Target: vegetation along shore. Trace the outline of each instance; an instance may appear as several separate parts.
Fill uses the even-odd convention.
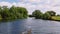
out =
[[[23,7],[17,7],[13,6],[9,8],[7,6],[3,6],[1,7],[0,5],[0,20],[6,20],[19,19],[23,19],[28,17],[28,13],[27,9]],[[33,15],[29,15],[29,17],[35,17],[37,19],[50,20],[60,21],[60,15],[56,15],[56,12],[55,12],[51,10],[52,11],[47,11],[44,13],[43,14],[40,10],[36,10],[31,14]]]
[[[4,7],[0,7],[0,20],[9,20],[16,19],[20,19],[27,18],[28,14],[28,12],[26,8],[22,7],[17,7],[13,6],[9,8],[6,6],[2,6]]]
[[[35,17],[37,19],[49,20],[60,21],[60,15],[56,15],[56,12],[55,12],[51,10],[52,11],[47,11],[44,13],[43,14],[40,10],[36,10],[32,13],[33,14],[28,16],[31,17]]]

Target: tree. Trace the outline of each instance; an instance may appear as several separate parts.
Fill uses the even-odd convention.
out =
[[[51,20],[52,18],[50,17],[55,16],[56,13],[53,11],[47,11],[47,13],[46,11],[44,15],[43,13],[43,19],[47,19]]]
[[[0,7],[0,18],[7,19],[7,20],[10,19],[16,19],[20,18],[18,19],[27,18],[28,14],[28,10],[27,12],[26,8],[22,7],[17,7],[13,6],[10,8],[6,7],[8,6],[2,6],[4,7]]]
[[[11,15],[12,16],[15,18],[27,18],[28,12],[26,9],[27,8],[22,7],[18,7],[12,6],[10,9],[11,13],[10,11]],[[14,15],[15,16],[13,16],[13,15]]]
[[[48,11],[45,13],[49,13],[51,16],[55,16],[56,14],[56,12],[52,11]]]
[[[8,8],[5,6],[3,6],[2,12],[0,12],[2,16],[2,18],[6,18],[9,17],[9,8]]]
[[[0,15],[2,11],[2,7],[0,5]]]
[[[42,18],[42,12],[39,10],[35,10],[32,14],[35,18],[39,19]]]
[[[51,19],[51,18],[50,14],[46,12],[47,13],[43,14],[43,19],[48,20],[46,19]]]
[[[25,18],[26,18],[28,14],[28,12],[26,8],[22,7],[17,7],[18,12],[24,15],[22,16]]]

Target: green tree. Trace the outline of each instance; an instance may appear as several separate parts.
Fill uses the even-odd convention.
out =
[[[0,5],[0,15],[2,11],[2,7]]]
[[[39,10],[35,10],[32,14],[35,18],[39,19],[42,18],[42,12]]]
[[[20,18],[18,19],[27,18],[28,14],[28,10],[27,12],[26,8],[22,7],[17,7],[13,6],[10,8],[6,7],[8,6],[2,6],[4,7],[0,7],[0,18],[7,19],[16,19]]]
[[[56,12],[52,11],[47,11],[47,13],[46,11],[44,15],[43,13],[43,19],[53,19],[50,17],[55,16]]]
[[[3,19],[6,18],[10,17],[9,16],[9,8],[8,8],[5,6],[3,6],[2,12],[0,12]]]
[[[52,11],[47,11],[47,14],[48,12],[51,16],[55,16],[56,14],[56,12]]]
[[[43,19],[47,19],[45,20],[50,19],[51,19],[51,18],[50,14],[46,12],[47,13],[43,14]]]
[[[26,18],[28,14],[28,12],[26,8],[22,7],[17,7],[18,13],[23,14],[23,17]]]
[[[28,12],[26,9],[27,8],[22,7],[18,7],[12,6],[10,9],[11,13],[10,11],[11,15],[12,16],[15,18],[27,18]],[[14,15],[15,16],[13,16],[13,15]]]

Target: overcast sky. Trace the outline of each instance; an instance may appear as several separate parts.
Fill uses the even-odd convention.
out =
[[[38,10],[36,9],[43,11],[41,12],[45,12],[49,10],[53,10],[54,11],[58,14],[60,14],[60,0],[0,0],[0,6],[6,6],[11,7],[12,5],[21,7],[25,7],[28,11],[30,15],[34,10]]]

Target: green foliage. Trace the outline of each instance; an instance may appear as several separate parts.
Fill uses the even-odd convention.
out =
[[[9,17],[9,9],[8,8],[4,6],[1,14],[2,16],[2,18],[6,18]]]
[[[39,10],[35,10],[32,14],[35,18],[40,19],[38,18],[42,18],[42,12]]]
[[[47,19],[45,20],[50,19],[51,19],[51,17],[49,13],[45,13],[44,15],[43,13],[43,19]]]
[[[8,6],[2,6],[4,7],[0,7],[0,18],[5,19],[20,19],[27,18],[28,13],[26,9],[27,8],[21,7],[17,7],[13,6],[10,8],[6,7]]]
[[[2,17],[0,14],[0,19],[1,21]]]
[[[48,11],[45,13],[49,13],[51,16],[55,16],[56,14],[56,12],[52,11]]]
[[[43,13],[43,19],[53,19],[50,17],[55,16],[56,13],[53,11],[47,11],[47,13],[46,11],[44,15]]]
[[[2,20],[2,16],[1,15],[2,11],[2,7],[0,5],[0,20]]]
[[[40,10],[36,10],[32,13],[32,17],[33,16],[36,18],[41,19],[50,20],[53,15],[54,17],[56,13],[53,11],[48,11],[43,14]]]

